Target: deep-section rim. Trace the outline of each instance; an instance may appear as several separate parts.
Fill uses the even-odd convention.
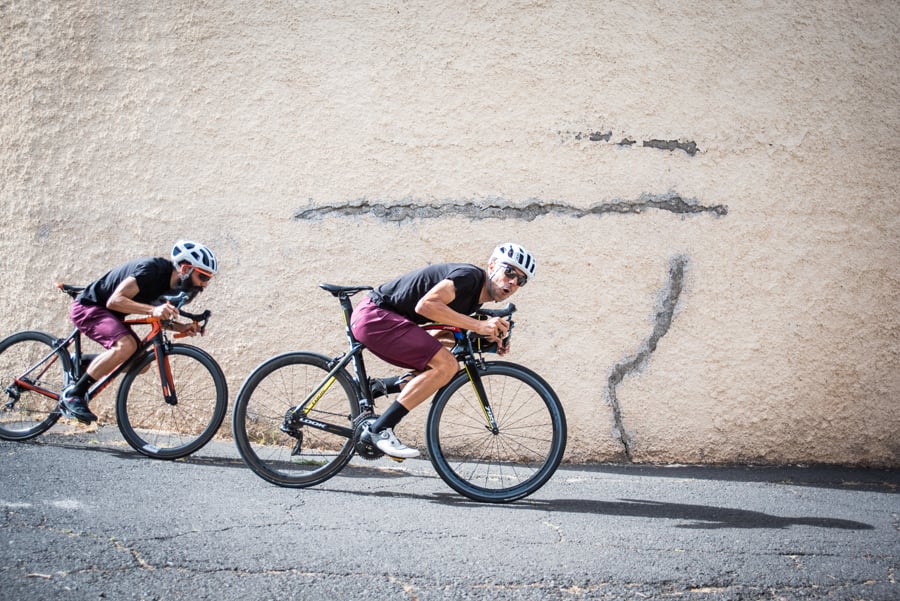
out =
[[[141,454],[157,459],[172,460],[188,456],[203,448],[215,435],[226,417],[228,400],[227,381],[221,368],[211,355],[202,349],[190,345],[172,344],[167,347],[166,354],[172,356],[180,355],[196,359],[212,377],[216,392],[216,397],[211,419],[205,426],[202,432],[191,441],[175,447],[161,448],[146,440],[136,431],[127,415],[128,409],[128,394],[135,379],[149,366],[149,371],[158,374],[158,368],[155,364],[155,352],[151,347],[140,361],[132,365],[123,377],[118,393],[116,403],[117,424],[122,435],[129,445]],[[160,389],[159,403],[163,403],[162,394]]]
[[[10,430],[0,425],[0,439],[12,441],[24,441],[39,436],[48,430],[58,421],[61,416],[56,405],[53,410],[48,411],[46,417],[32,427],[22,430]],[[48,356],[60,342],[56,337],[44,332],[30,330],[14,333],[0,341],[0,355],[14,345],[26,341],[31,341],[46,344],[48,347],[47,352]],[[71,373],[72,367],[72,362],[65,347],[56,349],[57,358],[61,362],[63,371],[63,382],[65,385],[67,374]],[[0,391],[3,395],[0,399],[0,404],[7,402],[5,392]],[[4,374],[0,374],[1,380]]]
[[[331,368],[331,359],[321,354],[304,351],[294,351],[277,355],[265,361],[255,368],[245,380],[237,396],[233,412],[232,429],[238,451],[246,464],[257,476],[275,485],[290,488],[304,488],[319,484],[329,479],[341,471],[354,455],[355,449],[353,437],[348,438],[334,458],[319,469],[302,476],[286,475],[282,472],[268,467],[266,461],[257,455],[249,438],[246,425],[248,405],[252,400],[253,394],[264,380],[281,368],[299,364],[305,364],[321,371],[323,380]],[[356,399],[358,392],[348,373],[342,370],[336,373],[336,382],[343,390],[348,402],[347,408],[352,421],[359,415],[359,407]],[[284,414],[291,407],[292,403],[285,403],[283,410]],[[350,427],[349,423],[340,426]]]
[[[443,388],[438,392],[430,409],[426,424],[429,454],[433,466],[443,480],[453,489],[467,497],[477,501],[492,503],[507,503],[521,499],[537,491],[552,477],[562,460],[566,445],[566,423],[564,410],[555,392],[543,378],[528,368],[514,363],[499,361],[491,361],[478,368],[482,376],[511,376],[533,389],[545,404],[553,424],[553,435],[548,455],[542,466],[530,478],[511,487],[500,489],[487,488],[473,484],[466,480],[453,469],[440,448],[440,431],[439,422],[447,403],[459,388],[470,385],[468,376],[463,369]]]

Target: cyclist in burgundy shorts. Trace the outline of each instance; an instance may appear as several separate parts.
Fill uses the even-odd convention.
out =
[[[217,271],[217,261],[213,253],[204,245],[188,240],[179,240],[173,247],[170,259],[162,257],[136,259],[116,267],[88,286],[75,300],[70,310],[70,316],[74,324],[83,334],[102,345],[107,350],[92,361],[81,378],[63,390],[60,407],[64,415],[86,423],[94,422],[98,418],[88,408],[86,395],[89,387],[133,355],[138,346],[139,338],[124,321],[128,315],[135,314],[154,316],[166,320],[175,319],[178,315],[177,309],[169,303],[162,303],[160,297],[186,291],[191,299],[204,289]],[[198,325],[173,323],[170,327],[175,331],[191,335],[199,334]]]
[[[503,302],[534,276],[536,264],[532,255],[517,243],[505,243],[498,246],[490,256],[486,270],[471,264],[453,263],[435,264],[406,274],[374,289],[355,309],[351,319],[351,328],[354,336],[374,354],[387,362],[414,371],[403,385],[397,400],[363,433],[363,440],[367,439],[385,454],[401,459],[419,456],[419,451],[400,442],[392,430],[407,413],[432,395],[452,379],[458,370],[457,360],[441,341],[418,326],[428,322],[437,322],[465,329],[487,337],[489,341],[498,343],[498,354],[504,355],[510,349],[502,342],[508,330],[508,322],[501,318],[478,320],[469,316],[485,302]]]

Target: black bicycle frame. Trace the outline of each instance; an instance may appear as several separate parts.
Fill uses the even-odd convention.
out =
[[[361,415],[374,411],[374,404],[362,354],[365,346],[354,338],[350,325],[353,308],[349,295],[341,292],[338,296],[343,314],[346,335],[351,348],[347,353],[332,360],[329,373],[304,401],[298,405],[291,411],[294,422],[349,438],[353,436],[353,429],[317,421],[308,417],[315,405],[334,383],[338,374],[352,362],[357,376],[358,396],[357,400]],[[456,345],[454,354],[462,363],[484,412],[489,430],[496,435],[498,428],[485,389],[478,370],[478,363],[474,358],[471,343],[458,328],[436,324],[425,329],[439,329],[453,332]]]
[[[353,309],[349,294],[343,293],[338,295],[345,324],[345,332],[351,348],[347,353],[332,360],[329,364],[331,368],[328,374],[304,401],[291,410],[292,418],[294,422],[349,438],[353,437],[353,429],[332,424],[325,423],[309,418],[308,415],[322,397],[336,381],[337,374],[344,370],[352,361],[357,375],[358,395],[357,401],[361,414],[370,413],[374,407],[365,367],[361,352],[365,348],[363,344],[356,340],[352,333],[350,325],[350,319]]]
[[[308,415],[322,397],[336,381],[336,375],[343,370],[352,361],[361,361],[360,353],[364,346],[357,342],[354,347],[337,362],[325,378],[302,403],[298,405],[291,411],[292,421],[318,429],[349,438],[353,437],[353,430],[350,428],[322,422],[309,418]],[[361,408],[368,405],[364,398],[359,398],[358,402]]]

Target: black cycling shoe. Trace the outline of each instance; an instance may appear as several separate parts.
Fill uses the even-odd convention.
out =
[[[90,424],[99,418],[89,410],[86,402],[78,396],[72,394],[73,385],[63,390],[59,406],[62,413],[65,417],[72,418],[86,424]]]

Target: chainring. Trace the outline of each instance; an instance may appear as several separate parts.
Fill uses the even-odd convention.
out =
[[[371,444],[362,440],[362,434],[367,427],[374,422],[377,416],[372,413],[360,414],[353,422],[354,430],[354,443],[357,455],[367,460],[373,460],[383,457],[384,453]]]

